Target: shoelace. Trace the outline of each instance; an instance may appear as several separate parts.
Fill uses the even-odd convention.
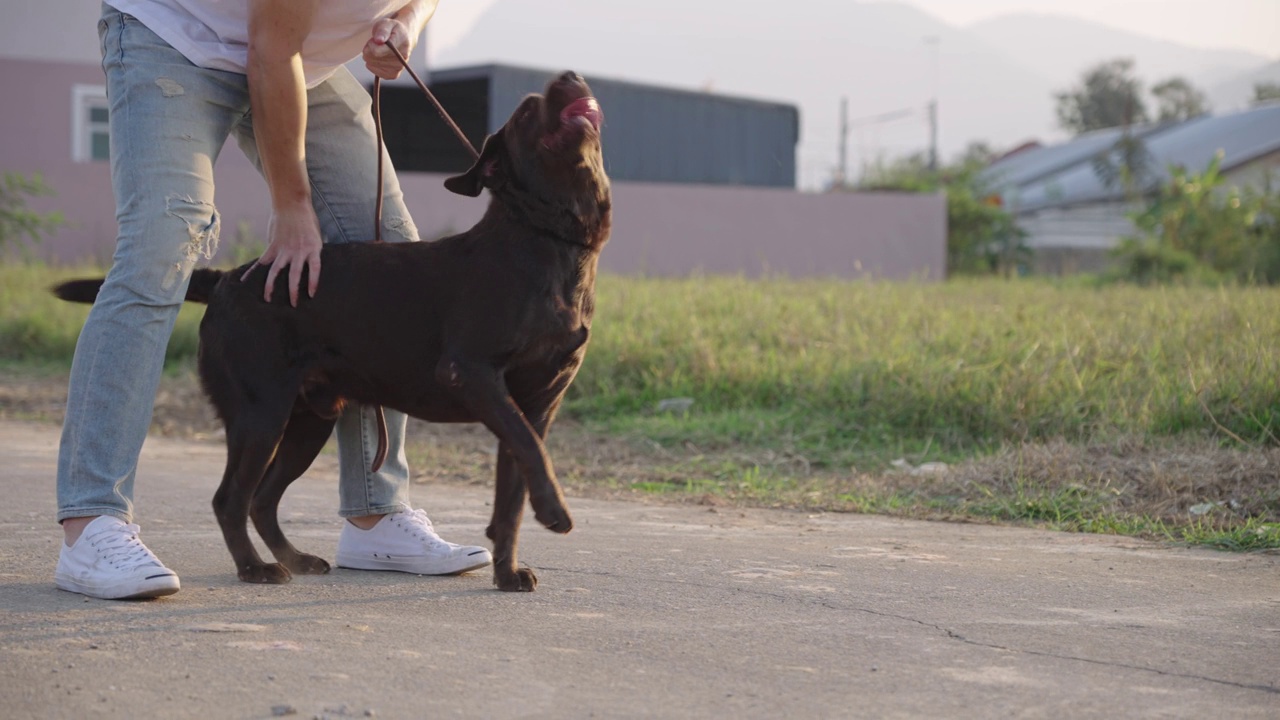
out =
[[[105,560],[117,567],[132,569],[148,565],[164,567],[151,551],[140,541],[138,534],[140,527],[134,524],[114,526],[96,533],[88,538],[91,546],[95,547]]]
[[[424,540],[441,547],[452,548],[453,544],[443,540],[434,530],[432,523],[424,510],[419,508],[411,511],[402,511],[396,519],[398,525],[410,531],[418,540]]]

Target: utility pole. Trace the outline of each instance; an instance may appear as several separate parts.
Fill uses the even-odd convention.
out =
[[[938,138],[938,101],[935,99],[930,102],[928,109],[928,117],[930,133],[929,168],[933,171],[937,172],[939,165]]]
[[[937,172],[939,165],[939,151],[938,147],[939,129],[940,62],[940,38],[936,36],[929,36],[924,38],[925,42],[932,50],[932,76],[931,99],[928,106],[928,117],[930,137],[929,166],[930,170]]]
[[[841,108],[840,129],[839,160],[837,180],[837,184],[842,190],[848,185],[848,151],[847,147],[849,130],[848,107],[848,97],[842,97]]]

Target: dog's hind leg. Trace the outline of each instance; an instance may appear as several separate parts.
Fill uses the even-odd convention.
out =
[[[287,583],[292,578],[289,570],[279,563],[269,564],[264,562],[250,540],[247,527],[250,502],[272,459],[281,436],[287,415],[282,415],[277,423],[265,422],[260,413],[254,420],[254,413],[246,412],[243,420],[227,423],[228,464],[223,479],[213,498],[213,508],[228,548],[236,564],[238,577],[244,582],[275,584]]]
[[[320,557],[299,552],[284,535],[278,520],[278,504],[287,487],[308,469],[329,438],[336,421],[317,416],[308,409],[298,406],[294,411],[276,451],[275,457],[254,494],[251,504],[250,515],[259,534],[270,549],[276,560],[294,574],[324,574],[330,571],[330,564]]]
[[[517,552],[518,534],[527,493],[527,489],[516,460],[508,445],[504,442],[499,445],[497,462],[494,509],[486,534],[494,544],[494,584],[500,590],[514,592],[531,592],[536,588],[537,578],[533,570],[526,568],[517,568]]]

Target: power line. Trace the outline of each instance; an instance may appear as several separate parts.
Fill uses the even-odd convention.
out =
[[[835,181],[836,186],[844,186],[848,181],[848,136],[851,129],[857,129],[887,124],[916,117],[920,114],[920,109],[915,107],[896,110],[852,119],[848,119],[848,97],[843,97],[841,103],[841,115],[839,133],[839,156]]]

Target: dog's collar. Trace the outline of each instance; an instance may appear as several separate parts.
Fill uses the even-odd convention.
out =
[[[517,216],[522,223],[537,230],[562,243],[588,250],[594,249],[597,245],[589,240],[592,234],[588,226],[579,215],[567,208],[557,207],[526,191],[509,178],[501,187],[489,187],[492,193],[501,195],[504,201],[502,205],[509,212]]]

